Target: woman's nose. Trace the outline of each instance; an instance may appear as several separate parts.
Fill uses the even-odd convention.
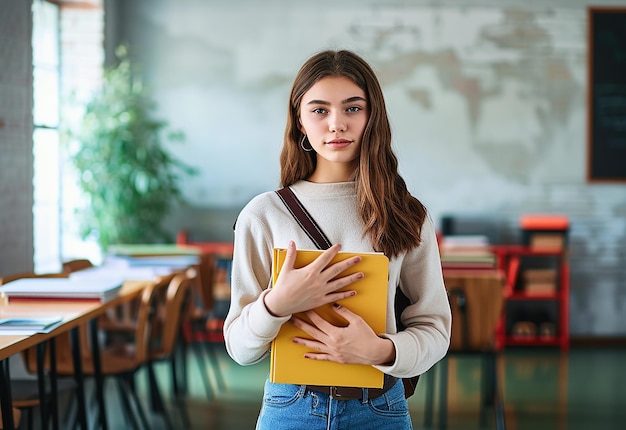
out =
[[[329,130],[332,132],[342,132],[346,130],[346,126],[345,121],[342,120],[339,115],[336,115],[331,118],[329,125]]]

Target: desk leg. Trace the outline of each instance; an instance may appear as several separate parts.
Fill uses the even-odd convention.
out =
[[[492,371],[490,356],[488,351],[483,351],[481,354],[481,369],[480,402],[480,426],[487,426],[487,408],[493,405],[492,380],[491,369]]]
[[[50,360],[50,368],[49,372],[50,386],[50,414],[51,412],[53,430],[59,430],[58,402],[57,397],[58,388],[57,383],[57,369],[56,340],[54,337],[49,340]]]
[[[86,410],[85,392],[84,385],[84,379],[82,369],[82,359],[80,342],[79,327],[75,327],[70,330],[72,345],[72,350],[74,369],[74,377],[77,385],[76,389],[77,393],[77,400],[78,408],[77,412],[78,416],[78,420],[81,429],[88,430]]]
[[[447,428],[447,401],[448,379],[448,357],[444,357],[443,359],[439,361],[438,366],[440,370],[439,393],[439,428],[443,430]]]
[[[0,361],[0,403],[2,410],[2,421],[4,429],[14,429],[13,413],[10,375],[9,364],[9,357]]]
[[[500,379],[498,376],[498,361],[501,361],[502,357],[500,357],[494,352],[493,359],[493,376],[494,380],[493,384],[495,408],[496,430],[506,430],[506,422],[504,408],[504,399],[503,394],[500,389]]]
[[[46,392],[45,367],[45,362],[46,342],[39,342],[36,346],[37,369],[38,381],[39,403],[42,430],[46,430],[48,425],[47,398]]]
[[[499,387],[497,364],[497,356],[495,351],[484,351],[482,354],[482,369],[481,392],[480,421],[481,426],[487,426],[488,422],[487,411],[487,407],[493,407],[494,411],[496,426],[497,430],[505,430],[504,406]]]
[[[433,416],[434,398],[435,388],[436,370],[437,363],[436,365],[424,374],[426,386],[425,389],[424,422],[424,427],[429,428],[433,425]]]
[[[96,318],[89,321],[90,335],[92,342],[92,351],[97,400],[99,405],[99,414],[101,429],[106,430],[108,429],[107,417],[106,412],[104,394],[104,386],[101,362],[100,348],[98,336],[98,322]]]

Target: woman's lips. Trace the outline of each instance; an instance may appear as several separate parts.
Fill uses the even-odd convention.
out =
[[[352,142],[351,140],[345,139],[334,139],[332,140],[327,142],[326,144],[331,146],[335,148],[343,148],[349,146]]]

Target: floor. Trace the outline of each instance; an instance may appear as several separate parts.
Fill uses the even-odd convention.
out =
[[[610,430],[626,428],[626,373],[623,369],[626,358],[626,348],[588,348],[576,347],[565,355],[553,349],[531,349],[507,350],[498,357],[497,366],[504,407],[505,424],[508,430],[541,429],[575,430],[590,429]],[[217,349],[219,366],[227,386],[209,401],[196,362],[190,360],[188,370],[190,383],[185,403],[192,429],[235,430],[253,429],[260,405],[263,383],[268,370],[267,360],[253,366],[242,367],[232,362],[220,345]],[[480,426],[480,403],[481,359],[475,355],[448,359],[447,428],[451,430],[496,429],[493,409],[488,410],[486,426]],[[424,426],[426,393],[430,378],[438,374],[435,367],[420,380],[417,392],[409,401],[415,429],[439,428],[436,412],[430,426]],[[129,427],[112,398],[108,403],[109,428],[117,430]],[[165,428],[159,414],[150,413],[150,427],[156,429]],[[188,428],[175,412],[172,404],[170,410],[175,429]],[[145,375],[139,374],[139,392],[146,394]],[[165,381],[167,368],[161,368],[158,375]],[[440,392],[435,388],[435,400]],[[167,386],[164,392],[172,392]]]

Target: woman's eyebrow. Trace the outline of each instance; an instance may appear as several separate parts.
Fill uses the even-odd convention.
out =
[[[346,99],[341,102],[343,104],[354,103],[352,102],[361,101],[366,102],[366,99],[360,96],[355,96]],[[317,100],[313,99],[315,100],[311,100],[306,104],[309,105],[315,104],[318,105],[330,105],[331,103],[327,101],[321,100]]]
[[[342,100],[342,104],[346,104],[351,103],[358,101],[361,101],[366,102],[368,101],[364,98],[360,96],[353,96],[355,97],[351,97],[343,101]]]

